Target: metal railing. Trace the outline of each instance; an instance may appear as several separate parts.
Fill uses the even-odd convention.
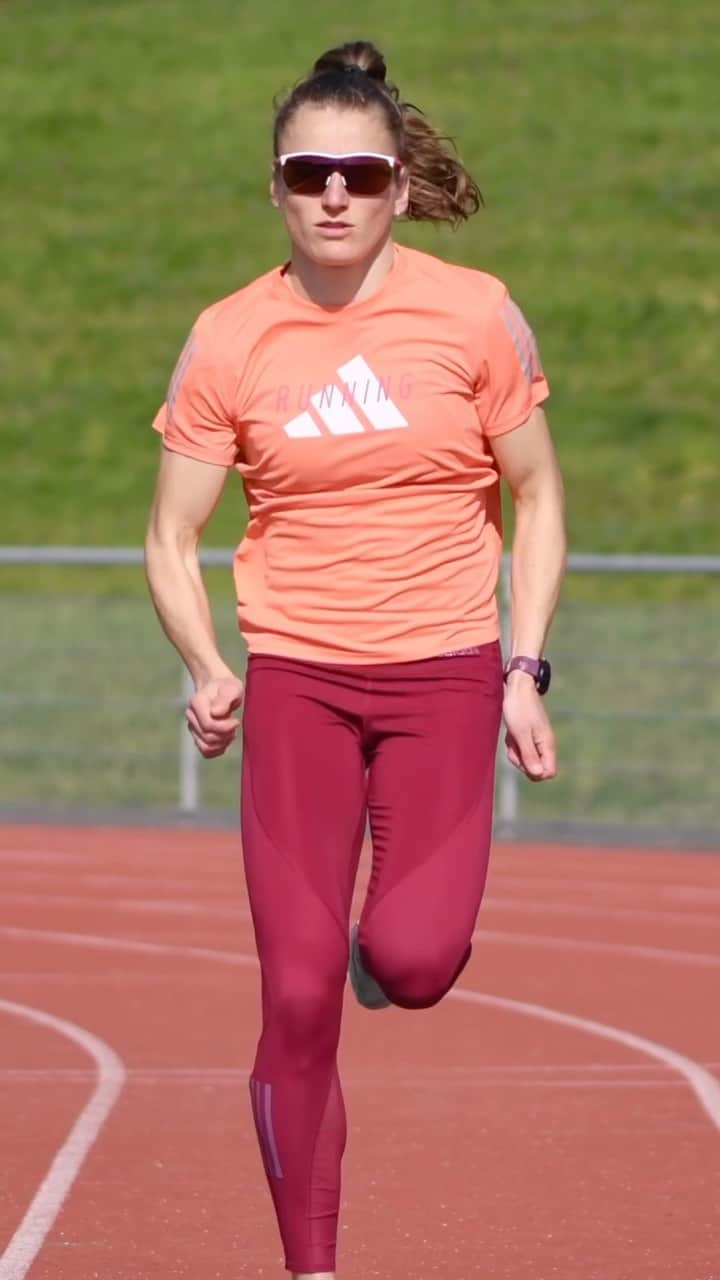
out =
[[[555,665],[551,715],[558,730],[565,781],[543,789],[526,782],[499,750],[496,822],[498,829],[509,834],[528,822],[551,823],[568,815],[578,821],[720,829],[720,812],[713,768],[720,717],[720,610],[714,588],[720,574],[720,556],[595,555],[574,553],[568,560],[568,575],[708,575],[714,585],[704,598],[690,603],[643,599],[608,605],[599,586],[591,603],[561,604],[548,648]],[[27,578],[21,594],[0,593],[7,630],[0,679],[0,700],[6,704],[6,744],[0,736],[0,755],[13,764],[28,796],[35,778],[38,805],[51,789],[73,795],[71,782],[59,783],[62,750],[82,768],[82,752],[75,739],[83,736],[87,721],[105,704],[117,721],[108,747],[101,728],[87,749],[111,771],[113,761],[124,761],[135,806],[156,806],[151,785],[138,786],[138,775],[153,772],[152,742],[142,749],[142,717],[132,720],[132,700],[159,709],[158,724],[177,716],[175,799],[169,806],[190,815],[222,806],[216,782],[194,748],[181,713],[193,689],[184,667],[176,694],[156,692],[173,661],[145,595],[93,624],[79,596],[63,615],[63,627],[42,646],[37,619],[55,609],[51,597],[37,597],[34,614]],[[141,548],[21,547],[0,547],[0,566],[138,567],[144,562]],[[22,653],[28,634],[36,638],[39,655],[65,644],[77,658],[65,671],[46,671],[43,694],[22,688],[31,681],[22,662],[15,662],[17,689],[8,673],[18,642]],[[62,719],[57,745],[32,737],[18,747],[12,736],[12,709],[21,707],[42,725],[41,702],[46,713],[42,730],[47,737],[48,716]],[[510,621],[510,556],[503,557],[499,591],[504,646],[507,650]],[[141,642],[133,643],[140,619],[158,631],[152,674],[144,670]],[[233,552],[208,548],[201,553],[202,565],[231,567]],[[108,668],[118,671],[118,688],[109,694],[104,676]],[[0,792],[0,809],[12,804],[12,791]],[[99,652],[94,679],[82,683]],[[120,702],[127,714],[121,725],[116,711]],[[116,792],[123,805],[122,777],[118,777]],[[157,751],[167,760],[167,740]],[[93,626],[106,648],[94,639]],[[124,640],[114,634],[124,628]]]
[[[695,555],[611,554],[573,553],[568,556],[567,573],[613,574],[655,574],[710,575],[720,578],[720,556]],[[505,752],[500,749],[498,757],[498,782],[496,800],[496,822],[499,828],[510,833],[518,829],[522,819],[521,800],[524,784],[521,775],[510,763]],[[503,648],[506,653],[510,650],[511,621],[511,556],[507,553],[503,553],[499,581],[499,602]],[[594,714],[610,718],[618,712],[611,710]],[[720,647],[716,646],[716,664],[720,674]],[[720,729],[720,705],[714,717]],[[720,827],[720,805],[716,818]],[[720,640],[720,628],[714,635]]]

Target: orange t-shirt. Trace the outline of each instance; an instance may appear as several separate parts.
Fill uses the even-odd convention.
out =
[[[496,277],[397,245],[393,265],[381,288],[368,298],[340,308],[324,308],[296,294],[283,268],[275,268],[201,313],[175,369],[166,401],[153,423],[169,449],[211,463],[234,467],[243,479],[250,521],[233,560],[239,624],[249,651],[331,662],[376,663],[422,659],[497,639],[499,628],[495,596],[501,548],[499,476],[487,439],[518,427],[549,393],[532,333],[504,286]]]

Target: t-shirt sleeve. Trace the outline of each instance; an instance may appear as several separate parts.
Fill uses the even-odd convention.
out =
[[[162,435],[166,447],[173,451],[207,462],[231,467],[237,459],[240,445],[235,413],[234,380],[229,359],[218,344],[212,325],[203,313],[198,319],[185,344],[172,374],[165,401],[151,425]]]
[[[534,334],[522,312],[504,288],[498,303],[494,303],[488,315],[482,346],[482,359],[475,391],[475,400],[481,427],[487,436],[499,435],[525,423],[533,408],[550,396],[549,386],[543,371]]]

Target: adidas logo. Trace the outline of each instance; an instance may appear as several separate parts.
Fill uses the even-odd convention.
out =
[[[365,434],[369,429],[384,430],[408,427],[408,422],[390,397],[386,389],[362,356],[356,356],[337,370],[341,385],[330,383],[309,398],[313,413],[307,410],[284,425],[284,432],[292,439],[323,436],[324,432],[318,424],[316,417],[331,435]],[[357,408],[370,427],[355,413]]]

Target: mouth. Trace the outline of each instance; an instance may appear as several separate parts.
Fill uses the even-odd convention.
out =
[[[333,221],[327,220],[316,224],[317,227],[321,229],[342,230],[350,230],[353,225],[346,222],[338,221]]]

